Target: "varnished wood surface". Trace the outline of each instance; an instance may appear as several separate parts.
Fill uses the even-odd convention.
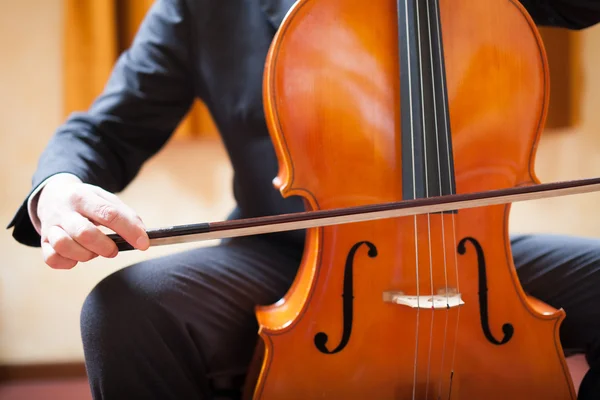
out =
[[[571,399],[576,398],[557,335],[564,313],[525,296],[516,276],[507,239],[509,207],[493,206],[443,216],[435,215],[369,222],[310,230],[301,272],[285,298],[275,305],[259,308],[257,313],[265,346],[264,363],[254,396],[258,399],[413,399]],[[400,115],[396,1],[381,1],[376,8],[357,0],[300,0],[280,30],[266,64],[265,107],[280,161],[280,173],[275,182],[284,196],[301,195],[312,210],[401,200]],[[534,157],[548,102],[549,87],[546,58],[534,25],[517,2],[505,1],[440,0],[447,73],[447,82],[458,194],[535,183]],[[418,311],[382,301],[382,292],[392,290],[416,294],[417,276],[421,295],[447,287],[458,288],[466,304],[459,309]],[[360,245],[353,261],[353,328],[346,347],[336,354],[323,354],[316,349],[314,339],[318,332],[328,333],[327,348],[334,349],[340,342],[343,329],[342,296],[346,259],[352,246],[366,241],[372,245]],[[485,338],[479,293],[486,293],[490,336]],[[502,340],[504,323],[514,326],[514,336],[505,344],[491,343]],[[487,291],[480,287],[482,269],[486,274]],[[480,243],[483,258],[478,259],[473,242]]]

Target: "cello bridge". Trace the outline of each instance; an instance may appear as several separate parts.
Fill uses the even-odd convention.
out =
[[[383,301],[387,303],[391,303],[410,307],[411,308],[434,309],[447,309],[464,305],[461,295],[456,289],[440,289],[436,295],[407,295],[399,291],[389,291],[383,292]]]

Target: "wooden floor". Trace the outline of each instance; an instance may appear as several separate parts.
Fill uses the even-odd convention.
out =
[[[0,400],[90,400],[92,399],[87,380],[83,378],[81,379],[60,380],[52,381],[24,381],[16,383],[8,383],[0,385]]]

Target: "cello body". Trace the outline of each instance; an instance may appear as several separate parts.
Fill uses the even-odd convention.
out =
[[[266,118],[279,160],[279,175],[273,180],[283,196],[302,196],[308,210],[366,205],[426,196],[484,191],[538,183],[534,170],[534,157],[548,107],[549,81],[547,62],[541,39],[531,18],[516,0],[453,0],[423,1],[299,0],[290,11],[276,35],[266,61],[264,92]],[[513,264],[509,235],[509,204],[460,210],[455,212],[338,225],[307,230],[306,248],[297,278],[281,302],[256,309],[264,349],[252,395],[253,399],[440,399],[465,400],[576,399],[559,338],[559,327],[566,314],[526,295],[521,286]]]

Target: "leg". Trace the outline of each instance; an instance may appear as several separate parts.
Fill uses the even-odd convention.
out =
[[[594,396],[600,394],[600,381],[596,377],[600,368],[600,240],[556,235],[514,235],[511,239],[514,261],[522,284],[526,292],[556,308],[563,308],[567,315],[561,327],[560,335],[563,346],[568,353],[584,353],[591,369],[582,382],[581,391],[587,391],[584,387],[595,386]]]
[[[142,262],[118,271],[102,281],[86,299],[82,312],[81,325],[84,350],[92,392],[95,399],[212,399],[214,386],[220,382],[238,378],[241,385],[257,340],[257,326],[253,310],[256,304],[269,304],[278,300],[285,294],[294,278],[300,261],[301,249],[286,249],[257,238],[240,238],[218,246],[197,249]]]

